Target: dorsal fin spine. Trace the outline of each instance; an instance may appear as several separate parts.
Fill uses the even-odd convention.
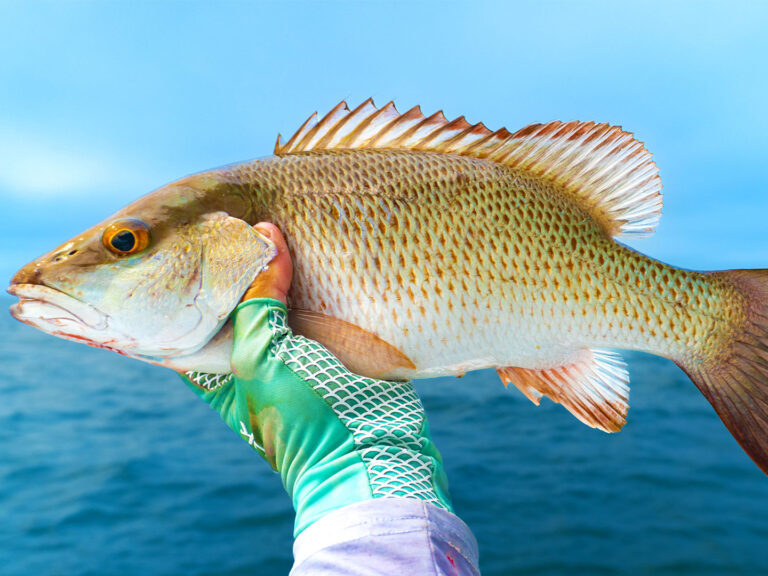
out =
[[[435,138],[444,132],[442,125],[438,125],[429,132],[426,136],[422,138],[419,144],[420,148],[431,148],[430,143],[437,139]],[[453,122],[445,125],[446,130],[450,128],[452,123],[456,121],[455,119]]]
[[[367,127],[361,132],[361,139],[365,142],[367,147],[375,147],[374,143],[378,136],[383,136],[392,123],[397,120],[398,114],[393,102],[391,102],[377,112],[372,115]]]
[[[441,110],[428,117],[416,127],[412,134],[409,135],[409,140],[417,140],[421,143],[427,140],[432,133],[438,131],[446,119]],[[418,149],[422,149],[420,145]]]
[[[407,146],[407,142],[424,126],[429,122],[429,118],[425,118],[422,114],[420,121],[416,122],[405,130],[392,144],[395,146]],[[421,114],[420,108],[419,113]]]
[[[351,132],[347,136],[347,138],[352,139],[359,138],[361,142],[365,142],[367,148],[367,144],[366,139],[362,137],[370,126],[375,122],[376,118],[384,114],[386,107],[385,107],[378,110],[369,116],[364,120]]]
[[[345,123],[347,119],[343,118],[333,126],[318,140],[317,145],[319,147],[325,147],[329,145],[332,141],[336,134],[341,130]]]
[[[344,113],[346,106],[346,102],[341,102],[335,107],[319,122],[310,130],[299,145],[304,145],[304,140],[306,140],[306,146],[311,147],[318,146],[325,137],[327,137],[329,131],[322,132],[326,125],[331,125],[331,132],[334,124],[338,123],[337,117],[339,120]],[[319,135],[321,137],[315,142],[313,142],[314,138]]]
[[[471,126],[465,130],[454,137],[446,141],[443,145],[445,151],[450,153],[457,148],[463,148],[462,141],[473,136],[475,128]]]
[[[510,139],[512,135],[510,132],[503,128],[496,132],[493,132],[486,128],[488,132],[486,136],[483,137],[473,144],[468,146],[467,150],[477,155],[481,158],[487,158],[490,151],[485,150],[486,147],[492,150],[495,145],[494,140],[502,142],[502,147]]]
[[[378,141],[388,137],[391,130],[396,127],[401,118],[400,116],[397,116],[397,112],[393,102],[391,102],[386,106],[391,107],[395,114],[395,117],[394,117],[382,127],[380,131],[375,134],[369,141],[369,146],[375,146]]]
[[[292,149],[293,145],[299,138],[303,138],[304,131],[307,131],[307,127],[317,116],[317,112],[315,112],[305,121],[297,131],[285,144],[282,148],[288,149]]]
[[[415,125],[419,123],[419,119],[423,118],[423,115],[419,106],[415,106],[393,122],[390,136],[392,144],[396,146],[403,139],[405,134]],[[398,135],[397,130],[402,130]]]
[[[335,139],[334,147],[345,140],[349,136],[349,132],[345,132],[344,129],[347,128],[355,129],[355,120],[358,116],[362,115],[364,111],[368,109],[369,105],[373,104],[372,99],[368,99],[362,103],[357,107],[349,112],[346,117],[339,122],[339,126],[332,130],[334,131],[334,136],[331,141],[332,143]]]

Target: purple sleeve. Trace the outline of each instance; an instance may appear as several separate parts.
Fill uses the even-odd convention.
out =
[[[376,576],[414,574],[426,576],[479,576],[477,543],[467,525],[454,514],[420,500],[400,498],[377,498],[350,505],[327,514],[298,535],[294,543],[294,566],[289,576]]]

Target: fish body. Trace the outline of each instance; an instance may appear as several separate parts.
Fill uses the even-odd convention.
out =
[[[240,168],[243,183],[254,192],[254,221],[270,220],[284,230],[294,259],[294,284],[290,305],[337,317],[375,333],[407,354],[416,367],[399,369],[394,376],[410,378],[460,374],[478,368],[516,366],[538,370],[561,365],[582,348],[605,347],[639,350],[680,360],[691,354],[705,354],[732,319],[720,303],[731,300],[727,286],[705,274],[677,269],[647,257],[613,240],[583,206],[549,183],[539,181],[519,169],[455,155],[417,151],[359,150],[301,154],[259,161]]]
[[[42,330],[194,374],[227,374],[231,347],[229,315],[252,280],[274,254],[274,246],[250,227],[260,221],[271,221],[283,231],[294,262],[290,320],[294,330],[323,343],[354,371],[391,380],[460,374],[490,366],[537,404],[543,395],[562,404],[586,424],[612,433],[623,426],[628,408],[628,372],[614,348],[644,351],[672,359],[688,373],[748,453],[764,470],[768,468],[768,275],[764,270],[701,272],[678,269],[642,255],[615,240],[651,233],[661,214],[659,172],[643,145],[618,127],[588,122],[535,124],[513,133],[469,124],[462,118],[449,122],[440,113],[426,118],[417,108],[400,115],[391,104],[378,110],[370,101],[351,111],[343,102],[320,121],[314,116],[287,142],[278,141],[274,156],[189,176],[157,190],[19,271],[9,291],[20,298],[11,313]]]

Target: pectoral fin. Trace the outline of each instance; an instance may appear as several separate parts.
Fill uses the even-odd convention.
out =
[[[625,423],[628,409],[629,379],[626,366],[617,353],[600,350],[586,349],[579,352],[572,363],[552,368],[538,370],[510,367],[496,369],[505,386],[512,381],[534,404],[539,405],[541,396],[546,396],[556,403],[560,403],[580,420],[589,426],[608,432],[618,432]]]
[[[321,343],[345,365],[351,372],[365,376],[383,379],[392,378],[416,367],[410,359],[399,350],[376,335],[344,320],[320,313],[301,309],[291,309],[289,313],[289,324],[294,332]]]

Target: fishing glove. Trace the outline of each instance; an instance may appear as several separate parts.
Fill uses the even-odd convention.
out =
[[[351,373],[326,348],[314,341],[293,334],[287,324],[287,310],[280,301],[269,298],[256,298],[241,303],[231,315],[234,323],[233,374],[213,375],[189,372],[182,378],[236,432],[279,473],[296,510],[295,535],[332,510],[373,498],[396,497],[418,499],[452,512],[447,482],[440,455],[431,439],[424,409],[411,383],[376,380]]]

